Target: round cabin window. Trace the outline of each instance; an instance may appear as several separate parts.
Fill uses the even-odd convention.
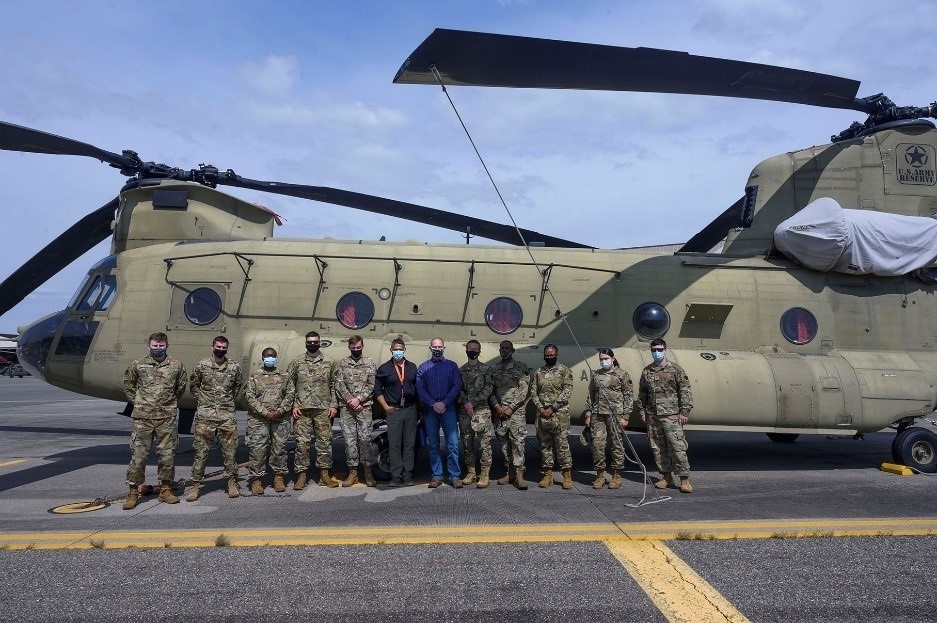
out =
[[[781,317],[780,328],[785,339],[794,344],[799,345],[807,344],[816,337],[818,330],[818,323],[815,317],[809,310],[799,307],[788,309]]]
[[[202,287],[196,289],[187,296],[184,302],[183,308],[185,316],[190,322],[196,325],[203,326],[213,323],[220,315],[222,307],[222,302],[220,296],[211,288]]]
[[[374,316],[374,305],[370,298],[365,294],[361,292],[351,292],[342,296],[337,304],[336,311],[337,318],[342,325],[346,328],[356,330],[364,327],[372,321]]]
[[[491,330],[500,335],[505,335],[514,332],[522,323],[523,315],[521,306],[514,300],[508,297],[498,297],[491,301],[487,306],[485,312],[485,320],[486,324]]]
[[[663,306],[654,302],[647,302],[638,306],[633,315],[633,326],[638,335],[642,338],[649,340],[661,337],[666,334],[670,327],[671,322],[669,314]]]

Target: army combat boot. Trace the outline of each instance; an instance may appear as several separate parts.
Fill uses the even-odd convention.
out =
[[[195,502],[200,496],[200,492],[201,482],[193,482],[188,494],[185,498],[187,502]]]
[[[138,487],[135,485],[131,485],[123,506],[122,505],[123,510],[130,510],[134,509],[137,505],[139,500],[139,496]]]
[[[466,477],[462,481],[463,485],[473,485],[476,481],[476,471],[474,467],[469,467]]]
[[[306,487],[308,480],[308,476],[306,470],[298,474],[294,482],[293,490],[297,491],[302,490]]]
[[[358,482],[358,466],[348,467],[348,474],[346,478],[341,482],[341,487],[350,487]]]
[[[661,479],[654,483],[654,486],[659,489],[665,489],[669,487],[674,485],[673,477],[671,473],[663,473]]]
[[[515,468],[515,485],[518,490],[528,490],[528,485],[524,478],[524,468]]]
[[[338,487],[342,482],[332,477],[329,468],[321,468],[320,471],[320,478],[318,482],[319,485],[324,487],[333,488]]]
[[[538,485],[541,488],[545,488],[554,485],[554,480],[552,472],[552,467],[544,467],[543,473]]]
[[[679,488],[681,492],[686,493],[690,493],[694,490],[690,482],[689,476],[685,477],[681,477],[681,483]]]
[[[236,477],[229,477],[227,481],[227,493],[229,498],[236,498],[240,496],[239,488],[238,487]]]
[[[160,486],[159,501],[169,504],[175,504],[181,502],[178,496],[174,495],[171,482],[163,482]]]
[[[507,473],[496,481],[498,485],[506,485],[514,482],[515,476],[515,468],[509,465]]]
[[[622,485],[622,480],[620,470],[613,470],[613,473],[611,481],[608,486],[609,489],[619,489]]]
[[[562,488],[565,490],[569,490],[573,488],[573,483],[571,473],[571,469],[567,468],[562,470],[563,479]]]
[[[377,484],[370,466],[364,466],[364,477],[365,483],[367,487],[375,487]]]
[[[251,480],[250,486],[250,490],[252,495],[264,495],[264,487],[262,483],[260,478],[255,478]]]
[[[285,479],[283,474],[277,473],[274,477],[274,483],[273,485],[275,492],[281,493],[286,490]]]
[[[602,489],[606,485],[606,481],[604,473],[604,470],[600,469],[601,470],[597,470],[597,475],[595,480],[592,486],[594,490],[595,489]]]
[[[477,483],[477,488],[487,488],[490,483],[489,477],[490,471],[490,466],[481,466],[481,473]]]

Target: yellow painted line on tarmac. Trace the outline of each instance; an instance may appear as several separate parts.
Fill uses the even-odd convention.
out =
[[[706,623],[715,622],[746,623],[750,621],[705,580],[660,541],[608,541],[604,543],[670,623]]]
[[[22,463],[26,461],[25,459],[21,459],[17,460],[13,460],[7,461],[0,463],[0,467],[6,467],[16,465]]]
[[[937,517],[913,518],[727,521],[576,524],[458,525],[424,525],[348,527],[230,529],[152,531],[122,531],[0,532],[0,549],[53,549],[103,547],[111,548],[138,547],[276,546],[306,546],[428,544],[517,543],[733,539],[818,537],[897,536],[937,535]]]

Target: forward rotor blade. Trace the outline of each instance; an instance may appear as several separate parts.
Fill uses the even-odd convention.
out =
[[[860,82],[825,74],[739,61],[691,55],[687,53],[649,48],[632,48],[473,32],[437,29],[413,52],[397,73],[393,82],[407,84],[438,84],[431,68],[435,66],[445,85],[630,91],[708,95],[779,101],[833,108],[865,110],[866,106],[856,99]]]
[[[742,208],[746,199],[744,195],[696,234],[681,247],[677,252],[707,252],[718,244],[726,236],[728,231],[738,225]]]
[[[140,162],[123,155],[106,151],[89,144],[37,130],[0,121],[0,149],[14,151],[49,154],[87,156],[106,162],[118,168],[136,167]]]
[[[469,232],[474,235],[509,244],[523,245],[515,227],[405,202],[333,188],[253,180],[228,172],[218,176],[217,183],[328,203],[399,218],[439,227],[463,233]],[[530,230],[521,229],[525,241],[529,243],[542,243],[547,247],[593,248],[587,245],[551,236]]]
[[[118,202],[116,198],[82,218],[31,258],[0,284],[0,316],[7,312],[49,279],[97,244],[111,235],[111,225]]]

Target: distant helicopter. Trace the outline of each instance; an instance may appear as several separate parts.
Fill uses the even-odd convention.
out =
[[[822,197],[865,212],[929,218],[937,212],[937,131],[931,120],[937,107],[898,107],[882,95],[857,99],[857,81],[803,71],[654,49],[618,47],[437,29],[411,54],[394,80],[399,83],[648,91],[740,97],[856,110],[869,115],[825,144],[772,157],[754,167],[740,199],[675,253],[596,249],[585,244],[408,203],[329,188],[253,180],[211,166],[183,169],[143,161],[134,151],[112,153],[82,142],[0,122],[0,149],[99,158],[130,178],[117,197],[84,217],[0,284],[0,315],[102,239],[112,236],[111,254],[93,266],[68,307],[23,328],[17,345],[20,360],[32,373],[57,386],[88,395],[123,401],[122,375],[130,360],[140,355],[151,331],[167,331],[172,353],[191,367],[219,332],[231,339],[230,353],[246,368],[257,367],[262,349],[274,345],[285,362],[303,351],[303,335],[312,328],[323,336],[324,351],[335,359],[346,355],[344,342],[352,333],[365,336],[365,354],[383,361],[392,338],[403,336],[417,360],[434,335],[454,346],[478,338],[489,361],[503,338],[515,342],[518,358],[539,366],[542,345],[555,342],[577,379],[571,411],[582,414],[589,371],[597,366],[596,347],[610,346],[633,379],[650,360],[646,342],[664,336],[672,358],[689,373],[696,399],[689,429],[764,431],[775,441],[792,441],[800,434],[860,434],[892,426],[898,431],[892,447],[895,460],[924,472],[937,472],[937,434],[914,423],[937,408],[937,271],[929,267],[894,276],[815,270],[772,249],[776,228]],[[216,190],[220,184],[327,202],[443,227],[514,246],[458,245],[272,238],[276,214]],[[522,245],[536,244],[536,265]],[[460,347],[446,353],[461,364]],[[722,253],[706,252],[725,239]]]

